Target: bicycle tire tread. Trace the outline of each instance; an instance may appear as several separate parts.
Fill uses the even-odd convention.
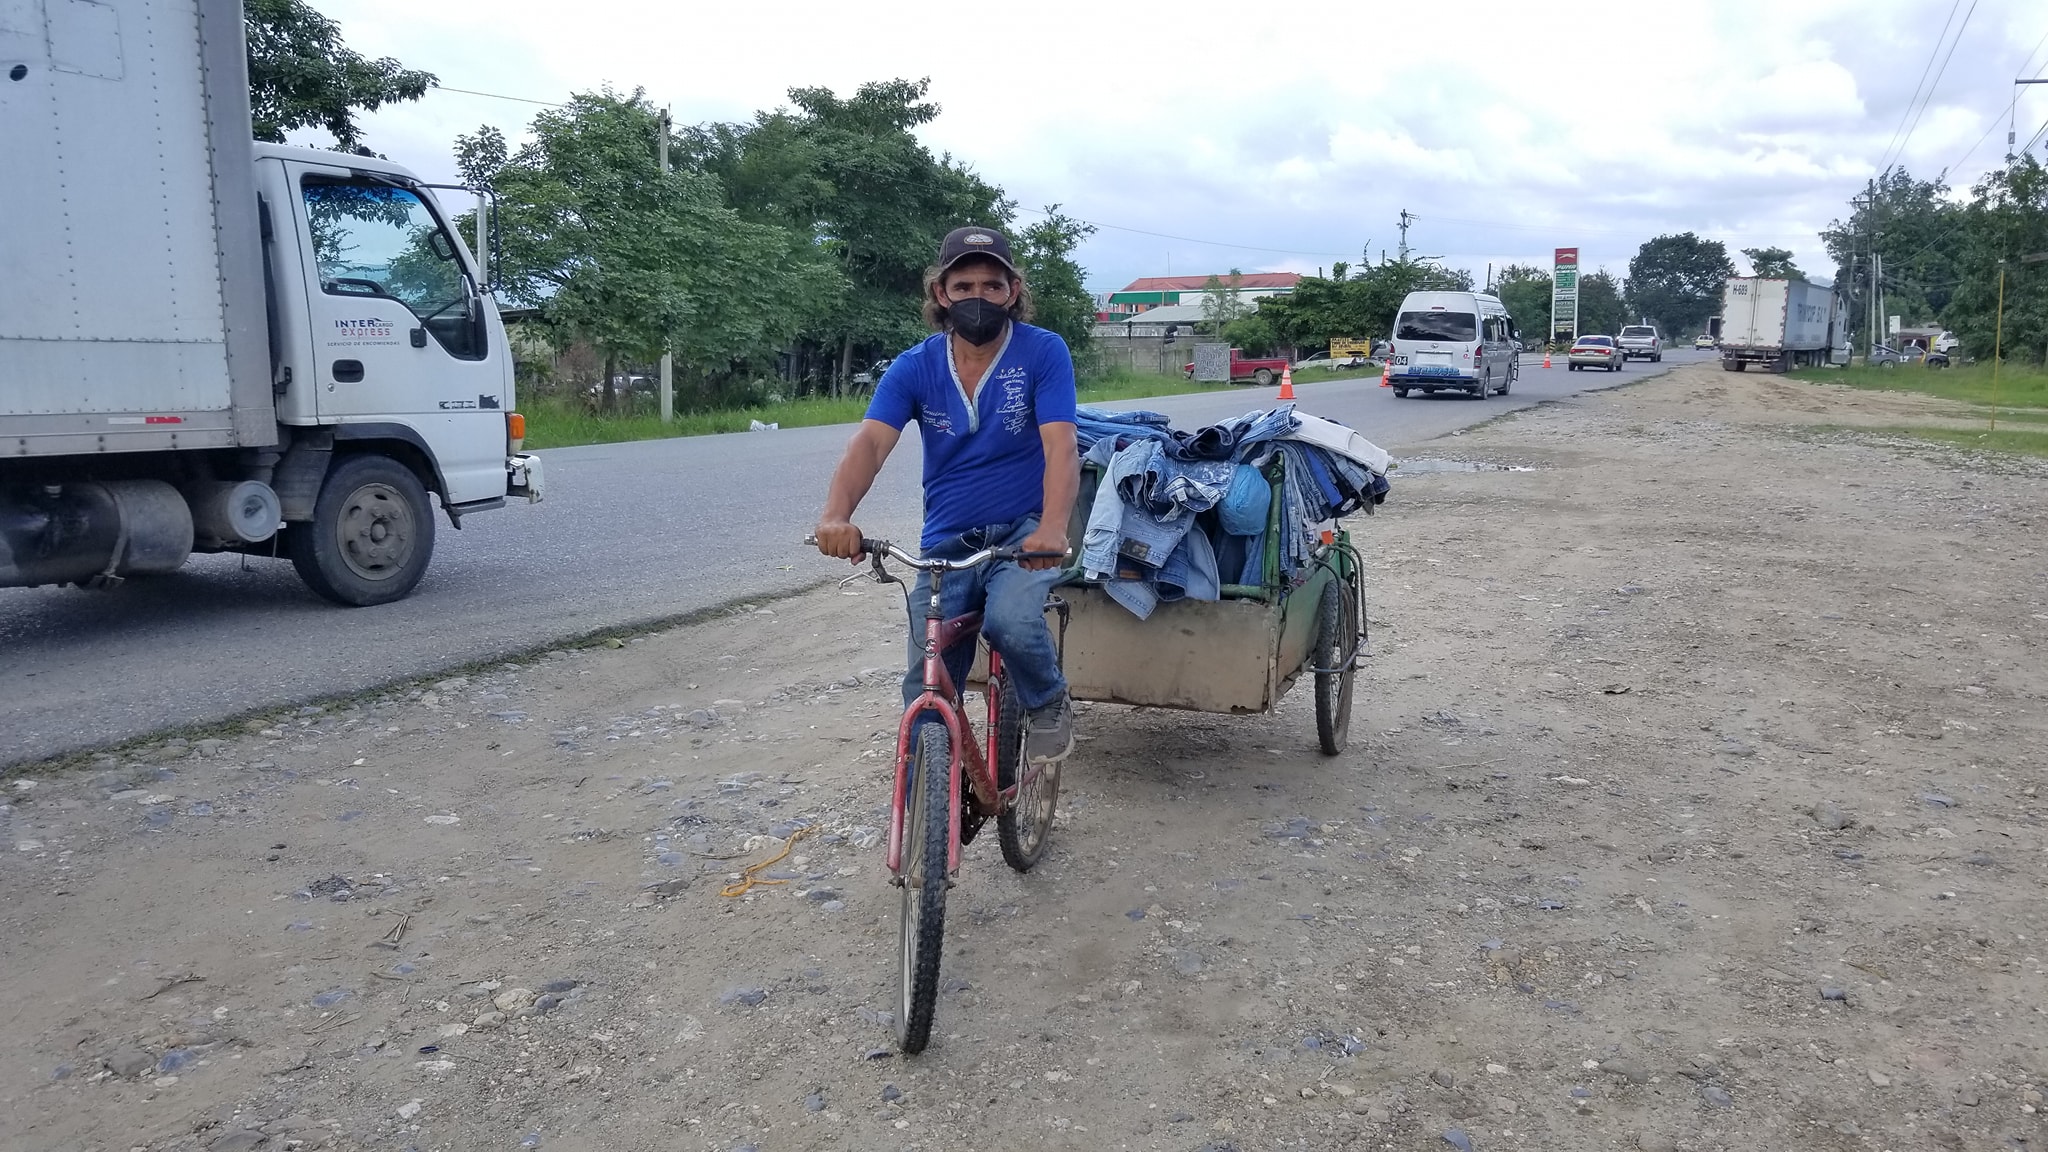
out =
[[[950,812],[950,746],[948,734],[941,725],[925,725],[919,730],[915,779],[924,813],[925,834],[914,848],[922,887],[905,889],[905,898],[920,901],[904,1032],[900,1039],[903,1052],[913,1055],[923,1050],[928,1043],[935,1013],[943,946]]]

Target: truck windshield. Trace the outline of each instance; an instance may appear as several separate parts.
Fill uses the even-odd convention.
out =
[[[301,186],[321,289],[327,294],[393,300],[403,303],[453,356],[479,358],[475,330],[462,307],[470,297],[467,275],[456,256],[456,246],[427,205],[413,191],[378,182],[306,177]]]
[[[1629,326],[1622,329],[1621,334],[1622,338],[1649,338],[1654,336],[1654,329],[1646,326]]]
[[[1423,311],[1400,313],[1394,338],[1406,341],[1433,341],[1468,342],[1477,339],[1477,323],[1475,314],[1470,312]]]

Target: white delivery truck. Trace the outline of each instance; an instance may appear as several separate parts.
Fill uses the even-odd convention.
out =
[[[1767,371],[1781,372],[1798,367],[1848,363],[1849,351],[1844,304],[1830,285],[1793,278],[1737,277],[1726,280],[1719,334],[1719,347],[1724,371],[1742,371],[1754,363]]]
[[[513,364],[488,283],[430,190],[401,167],[368,156],[254,144],[240,0],[0,0],[0,255],[0,587],[66,584],[103,588],[130,576],[176,570],[196,550],[289,557],[308,586],[338,604],[372,605],[405,597],[424,573],[435,541],[433,497],[458,529],[465,515],[542,496],[541,464],[521,450],[524,419],[513,411]]]

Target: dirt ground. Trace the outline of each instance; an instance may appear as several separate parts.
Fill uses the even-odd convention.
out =
[[[7,781],[0,866],[0,1148],[44,1150],[894,1149],[2042,1149],[2048,1060],[2042,773],[2048,630],[2042,470],[1800,428],[1896,420],[1897,398],[1704,368],[1536,410],[1398,455],[1533,469],[1410,470],[1380,514],[1353,525],[1369,559],[1372,644],[1344,757],[1318,755],[1308,691],[1266,716],[1230,718],[1088,705],[1047,862],[1023,878],[1003,866],[990,833],[972,845],[952,900],[938,1025],[921,1057],[890,1054],[897,902],[880,862],[903,608],[890,589],[826,590],[623,644],[564,651],[359,703],[275,716],[215,740],[153,744]],[[814,829],[745,896],[719,890],[799,825]]]

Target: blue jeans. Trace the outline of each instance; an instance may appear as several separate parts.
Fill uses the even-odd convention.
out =
[[[1007,675],[1025,709],[1034,711],[1058,700],[1067,689],[1044,610],[1047,595],[1061,575],[1059,569],[1026,570],[1014,562],[995,562],[972,570],[944,573],[942,585],[942,610],[947,620],[978,609],[984,613],[982,632],[1002,657]],[[923,551],[927,558],[960,559],[986,546],[1019,546],[1039,525],[1034,515],[1013,523],[988,526],[945,540]],[[908,666],[903,682],[903,697],[906,709],[923,693],[923,649],[931,573],[920,573],[911,597]],[[946,666],[956,688],[963,688],[972,663],[974,645],[961,643],[945,654]]]

